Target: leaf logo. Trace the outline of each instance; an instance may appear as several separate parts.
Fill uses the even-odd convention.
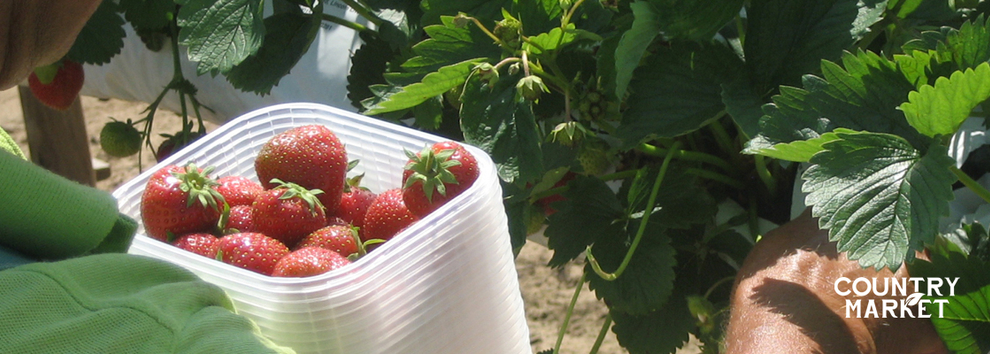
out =
[[[917,305],[920,301],[923,295],[923,293],[916,292],[906,297],[905,301],[908,306],[913,306]]]

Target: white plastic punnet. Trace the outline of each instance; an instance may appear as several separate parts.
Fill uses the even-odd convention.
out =
[[[255,321],[267,337],[300,353],[397,354],[489,353],[494,354],[532,353],[497,175],[492,161],[483,151],[471,146],[465,147],[479,159],[480,178],[469,189],[352,265],[318,276],[303,278],[271,278],[187,252],[145,236],[141,227],[128,253],[157,257],[187,268],[205,280],[223,288],[233,300],[237,311]],[[296,103],[268,107],[234,119],[118,188],[114,193],[122,212],[140,221],[140,197],[152,172],[168,164],[183,164],[191,160],[201,166],[216,166],[213,176],[238,175],[257,180],[253,164],[257,152],[273,135],[304,124],[325,124],[345,145],[349,160],[360,159],[360,164],[350,175],[365,173],[362,184],[377,193],[400,186],[402,167],[407,159],[402,149],[416,151],[443,138],[323,105]]]

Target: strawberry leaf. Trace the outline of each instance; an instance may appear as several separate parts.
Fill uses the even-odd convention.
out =
[[[614,322],[613,330],[619,343],[631,353],[673,353],[689,340],[689,333],[696,328],[697,319],[693,318],[684,297],[675,295],[659,309],[643,315],[632,315],[619,311],[610,311]]]
[[[465,61],[442,67],[438,71],[425,75],[421,82],[412,84],[404,87],[400,91],[393,94],[386,100],[379,102],[364,114],[373,115],[407,109],[420,104],[427,100],[440,95],[455,87],[462,85],[468,75],[477,64],[483,62],[485,58],[473,58]]]
[[[623,235],[622,225],[615,222],[622,219],[624,215],[623,208],[613,191],[601,180],[591,177],[580,176],[568,183],[569,189],[562,194],[565,199],[550,205],[558,211],[549,217],[549,223],[545,233],[548,238],[548,247],[555,252],[548,264],[553,267],[558,267],[577,257],[583,253],[587,247],[606,235],[617,237]]]
[[[83,64],[105,64],[110,62],[111,58],[120,53],[126,33],[123,28],[124,20],[118,13],[119,7],[114,1],[103,1],[81,30],[66,56],[71,60]]]
[[[951,186],[955,179],[949,169],[953,164],[944,147],[934,143],[927,151],[915,150],[908,141],[898,136],[878,133],[835,133],[838,139],[823,144],[824,149],[809,160],[813,165],[802,175],[805,182],[802,189],[809,194],[805,202],[813,207],[813,215],[820,218],[819,223],[822,228],[829,229],[830,240],[838,242],[838,251],[847,253],[850,259],[858,260],[861,266],[897,269],[903,261],[914,259],[914,253],[933,241],[940,217],[948,214],[948,201],[953,198]]]
[[[126,20],[137,29],[153,30],[157,30],[166,28],[176,9],[176,3],[172,0],[121,0],[119,4]]]
[[[585,270],[589,283],[589,288],[595,291],[598,298],[605,300],[613,311],[620,311],[636,316],[645,315],[662,307],[670,297],[674,284],[675,251],[662,227],[656,222],[650,221],[636,250],[622,275],[610,282],[596,275],[590,263],[586,265]],[[625,227],[625,232],[601,234],[594,243],[592,253],[604,271],[613,273],[622,262],[629,248],[629,241],[636,235],[638,220]]]
[[[197,71],[200,75],[207,73],[228,73],[233,67],[258,51],[265,36],[265,25],[263,21],[261,4],[261,0],[234,0],[230,1],[212,0],[181,0],[177,21],[180,28],[178,42],[188,47],[188,57],[191,61],[198,62]]]
[[[266,31],[264,41],[265,45],[259,48],[256,54],[247,58],[232,68],[226,76],[228,81],[236,88],[267,95],[271,90],[297,63],[307,51],[313,41],[322,22],[319,17],[287,12],[274,15],[264,20]],[[322,11],[322,5],[312,11]]]
[[[659,11],[648,1],[636,1],[629,4],[634,16],[631,28],[623,33],[614,52],[614,56],[616,76],[616,87],[615,92],[618,97],[624,97],[628,85],[633,76],[633,71],[639,66],[643,55],[649,47],[650,43],[658,36],[661,25]]]
[[[930,257],[930,261],[919,260],[909,265],[910,274],[915,277],[958,278],[955,288],[955,296],[950,296],[947,286],[941,287],[943,296],[925,297],[929,300],[948,300],[941,307],[941,314],[937,303],[926,303],[926,313],[932,314],[931,320],[936,330],[952,353],[982,354],[990,350],[990,267],[977,257],[967,257],[957,252],[934,252]]]
[[[717,118],[725,108],[722,102],[721,83],[730,81],[742,67],[742,62],[729,47],[717,42],[703,44],[677,43],[667,47],[661,47],[651,56],[646,64],[636,69],[629,85],[630,95],[627,101],[628,108],[623,114],[621,123],[616,134],[629,148],[653,137],[673,137],[691,132]]]
[[[900,108],[904,113],[908,122],[920,132],[931,137],[953,135],[962,123],[968,118],[975,107],[990,97],[990,63],[985,62],[974,69],[968,69],[954,72],[949,78],[942,77],[938,78],[933,86],[925,85],[915,92],[911,92],[908,97],[908,102],[901,104]]]
[[[531,104],[516,94],[515,84],[519,79],[519,75],[501,78],[494,86],[489,86],[476,75],[472,75],[465,84],[462,98],[462,104],[460,112],[462,129],[467,143],[480,147],[490,155],[496,164],[499,176],[504,181],[510,183],[523,183],[536,180],[543,175],[543,162],[541,142]]]
[[[743,152],[749,154],[757,154],[773,158],[790,161],[801,162],[808,162],[815,154],[824,149],[822,144],[839,139],[835,133],[827,133],[815,138],[804,140],[797,140],[789,143],[767,144],[765,140],[754,139],[749,142]],[[837,132],[850,133],[855,131],[839,128],[834,131]]]

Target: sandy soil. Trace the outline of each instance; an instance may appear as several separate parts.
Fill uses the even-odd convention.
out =
[[[551,269],[545,266],[552,254],[545,247],[531,242],[524,247],[516,262],[531,333],[531,341],[534,353],[554,346],[566,310],[580,277],[581,265],[574,263],[560,269]],[[120,158],[109,157],[99,147],[98,138],[100,129],[111,117],[121,120],[131,119],[138,120],[147,104],[114,100],[101,100],[90,97],[81,97],[87,124],[91,153],[95,158],[108,162],[111,167],[111,177],[98,182],[97,187],[110,192],[139,173],[138,157]],[[607,312],[604,305],[585,285],[578,300],[567,334],[564,338],[560,353],[576,354],[589,352],[599,333]],[[0,92],[0,126],[19,142],[27,154],[28,150],[18,92],[15,88]],[[159,140],[157,133],[171,133],[179,129],[180,119],[173,112],[163,112],[156,117],[155,141]],[[626,353],[617,343],[613,333],[609,331],[599,352],[603,354]],[[145,169],[154,164],[154,157],[145,152],[141,161]],[[210,129],[217,127],[210,124]]]

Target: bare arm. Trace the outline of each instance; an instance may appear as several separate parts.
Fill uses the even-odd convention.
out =
[[[78,0],[64,1],[42,0],[0,0],[0,90],[4,90],[15,85],[29,75],[32,70],[36,67],[53,63],[66,54],[83,26],[99,5],[101,0]]]
[[[753,353],[945,353],[946,349],[928,319],[869,319],[845,318],[845,298],[835,293],[834,282],[842,276],[850,278],[862,277],[875,278],[907,276],[906,267],[901,267],[896,274],[886,269],[879,272],[872,269],[863,269],[856,263],[837,253],[834,243],[828,241],[827,232],[819,229],[816,220],[806,211],[804,215],[767,234],[748,256],[739,273],[731,302],[731,315],[726,340],[727,352],[732,354]]]

